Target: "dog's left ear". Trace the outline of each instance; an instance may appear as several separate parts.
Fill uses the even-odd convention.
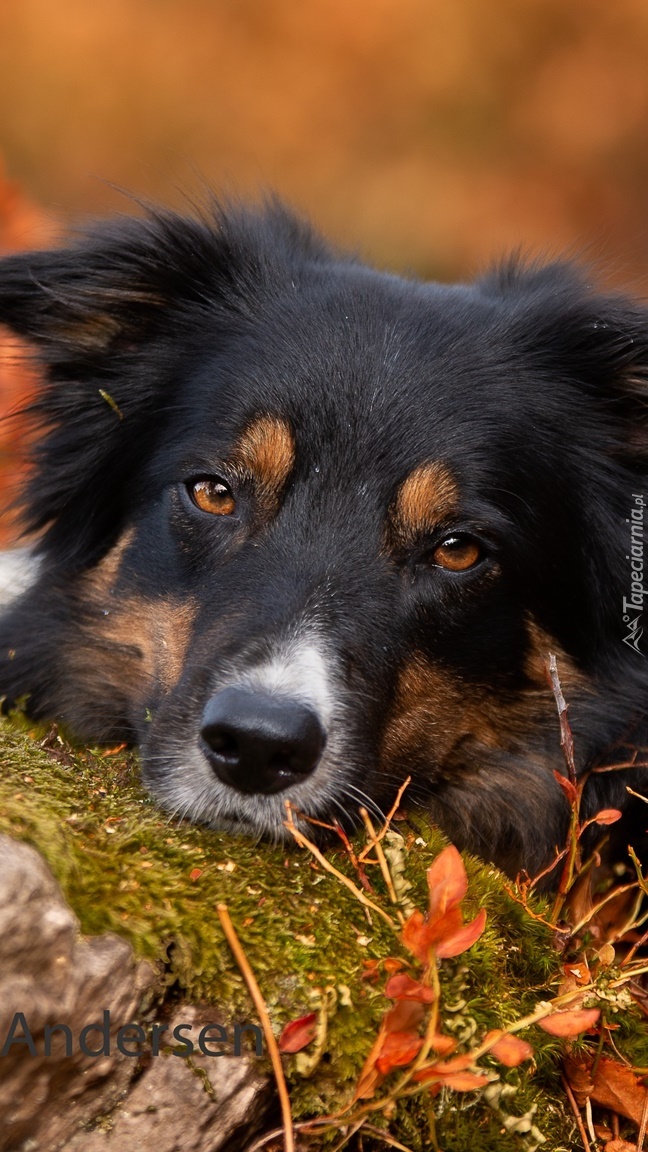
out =
[[[37,395],[27,411],[41,434],[34,452],[34,467],[23,496],[26,529],[41,533],[40,551],[73,568],[90,562],[117,536],[126,507],[133,504],[125,489],[150,450],[186,345],[185,335],[205,321],[210,331],[229,324],[234,312],[249,310],[265,266],[263,247],[287,262],[308,248],[308,232],[279,205],[257,214],[217,209],[204,219],[152,212],[146,217],[97,227],[73,246],[57,250],[11,255],[0,261],[0,322],[35,346],[41,371]]]
[[[648,468],[648,307],[620,293],[600,291],[593,287],[582,268],[562,261],[546,265],[525,265],[515,258],[483,281],[480,286],[486,295],[504,298],[513,311],[522,340],[534,362],[567,384],[571,381],[594,402],[589,411],[599,415],[588,428],[588,405],[578,404],[578,427],[573,431],[590,433],[592,451],[602,450],[635,471],[645,472]]]

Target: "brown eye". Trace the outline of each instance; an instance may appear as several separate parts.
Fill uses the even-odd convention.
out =
[[[190,482],[188,486],[189,493],[195,505],[204,512],[216,515],[229,515],[234,512],[236,505],[231,489],[224,481],[217,477],[204,478]]]
[[[432,559],[434,564],[451,571],[465,571],[475,566],[482,558],[483,554],[479,544],[468,536],[458,535],[448,537],[440,543],[434,551]]]

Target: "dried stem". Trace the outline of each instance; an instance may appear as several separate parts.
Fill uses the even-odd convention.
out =
[[[370,839],[372,847],[375,847],[378,861],[392,903],[398,906],[399,902],[394,886],[389,866],[367,810],[361,806],[359,811]],[[404,923],[404,917],[401,910],[397,908],[397,916],[401,923]]]
[[[292,817],[292,809],[289,801],[285,801],[288,815],[288,820],[283,823],[298,844],[302,847],[307,848],[324,869],[334,875],[338,881],[348,888],[364,906],[372,910],[384,920],[394,932],[398,932],[399,928],[392,918],[381,908],[365,896],[364,892],[360,889],[347,877],[332,865],[320,851],[315,844],[308,839],[296,826]]]
[[[591,1147],[583,1121],[577,1104],[570,1086],[569,1082],[564,1075],[561,1079],[571,1108],[575,1118],[583,1145],[584,1152],[591,1152]]]
[[[265,1001],[232,923],[226,904],[218,903],[216,909],[226,938],[249,990],[260,1020],[266,1040],[268,1051],[276,1081],[283,1123],[284,1152],[295,1152],[293,1124],[290,1101],[278,1046],[272,1028]]]
[[[389,829],[393,818],[400,805],[402,797],[412,778],[408,776],[399,789],[393,804],[386,816],[384,824],[376,838],[377,841],[382,840]],[[373,844],[369,844],[359,854],[358,858],[360,862],[364,860],[369,853],[373,849]]]

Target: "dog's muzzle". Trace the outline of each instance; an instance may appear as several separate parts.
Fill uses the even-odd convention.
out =
[[[216,693],[208,702],[203,713],[200,734],[204,753],[219,780],[243,793],[273,794],[298,784],[309,776],[320,760],[326,741],[325,732],[315,711],[295,698],[235,687],[228,687]]]

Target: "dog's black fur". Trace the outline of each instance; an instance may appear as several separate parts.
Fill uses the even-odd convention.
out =
[[[336,253],[281,206],[272,203],[259,212],[227,208],[191,220],[162,212],[97,228],[67,249],[9,256],[0,263],[0,321],[38,347],[44,380],[31,414],[42,430],[24,500],[27,529],[38,534],[39,576],[0,621],[0,690],[10,701],[27,696],[34,715],[59,717],[84,739],[135,741],[142,746],[144,781],[164,806],[195,819],[279,835],[286,799],[322,820],[353,816],[360,802],[385,807],[410,773],[410,799],[427,805],[451,838],[512,872],[543,867],[565,835],[568,810],[553,770],[564,772],[554,698],[544,676],[548,652],[555,651],[574,733],[578,771],[622,759],[647,741],[648,667],[623,601],[631,596],[631,523],[643,517],[647,458],[648,310],[623,296],[596,291],[572,265],[508,265],[470,286],[442,286],[386,275]],[[231,698],[235,708],[283,709],[280,724],[310,726],[297,757],[284,731],[284,755],[236,777],[239,750],[221,736]],[[587,812],[625,804],[627,782],[641,789],[644,772],[592,774],[585,799]],[[223,514],[196,506],[199,483],[220,476]],[[265,715],[231,723],[257,740],[272,724]]]

